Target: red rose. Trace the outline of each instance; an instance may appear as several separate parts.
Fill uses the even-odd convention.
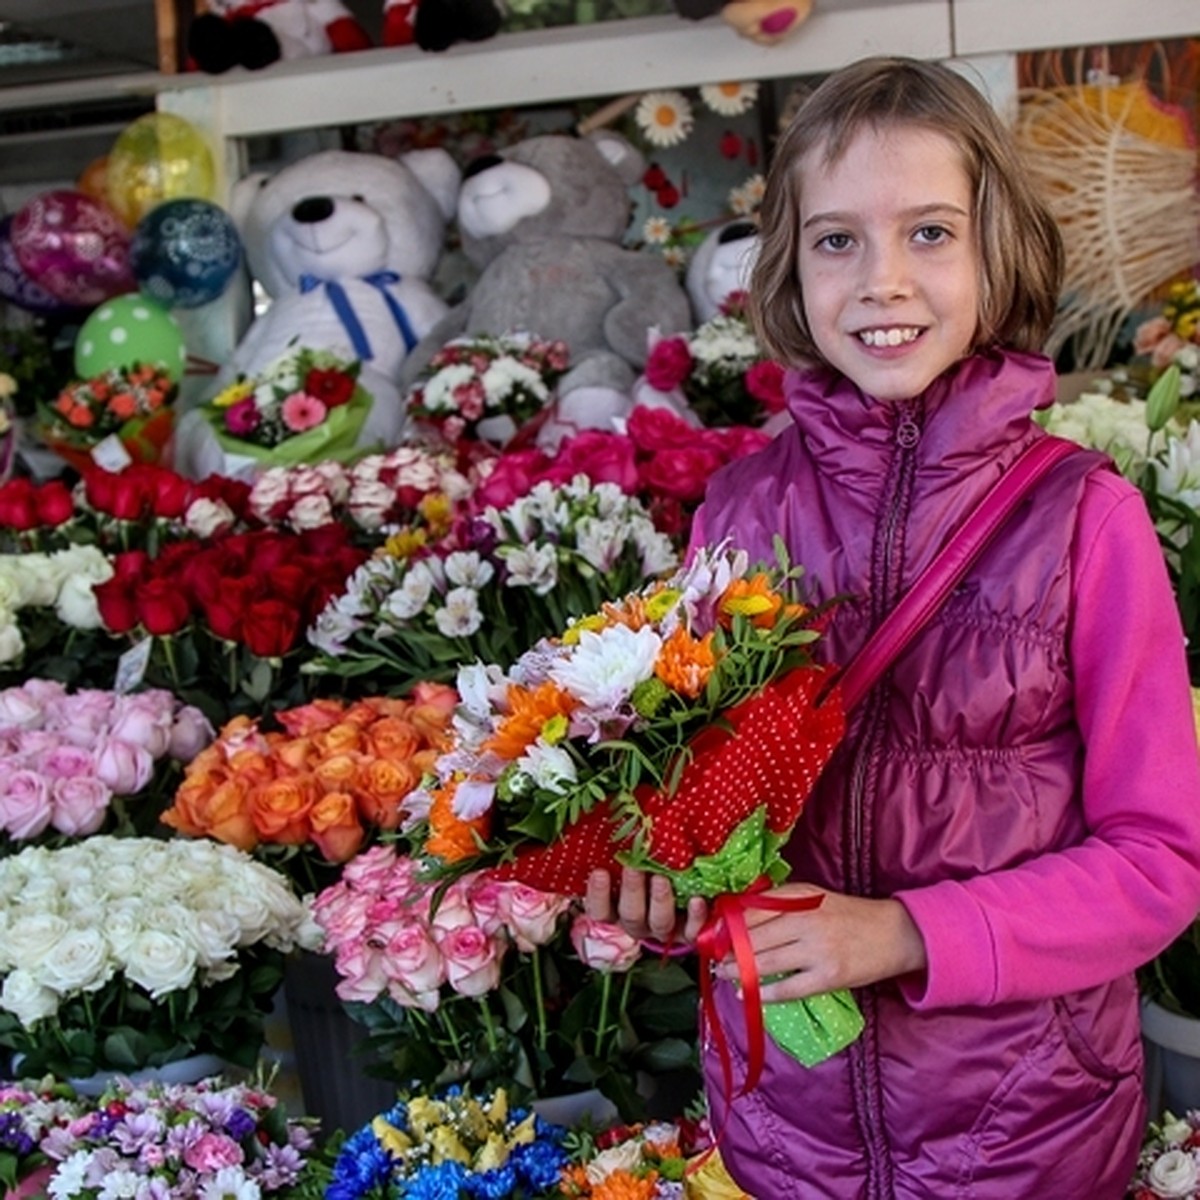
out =
[[[320,400],[328,407],[334,407],[347,403],[353,395],[356,386],[355,381],[350,375],[335,369],[325,369],[313,367],[307,374],[304,383],[304,392]]]
[[[472,494],[472,504],[478,511],[490,505],[503,508],[529,493],[537,482],[543,478],[550,460],[539,449],[528,449],[505,453],[493,461],[490,469]]]
[[[582,432],[563,441],[546,475],[552,482],[567,483],[578,473],[586,474],[593,483],[613,483],[628,495],[634,492],[638,483],[635,446],[629,438],[621,434],[591,430]]]
[[[134,602],[132,588],[128,580],[115,576],[109,580],[93,585],[93,593],[95,597],[100,617],[108,631],[115,634],[124,634],[134,629],[138,623],[137,609]]]
[[[242,639],[251,652],[261,657],[281,657],[293,648],[301,628],[300,614],[296,608],[279,599],[257,600],[247,606],[242,623]]]
[[[627,432],[638,451],[653,453],[668,449],[685,449],[695,445],[698,437],[698,430],[668,409],[638,406],[630,413],[627,424]]]
[[[187,597],[180,589],[177,582],[164,578],[147,580],[136,588],[134,597],[139,619],[147,632],[155,636],[166,636],[176,633],[188,623],[192,612]]]
[[[142,550],[132,550],[119,553],[113,557],[114,578],[128,584],[140,580],[150,572],[151,561],[147,552]]]
[[[732,461],[760,450],[771,441],[770,435],[757,428],[746,426],[731,426],[705,431],[709,436],[702,441],[701,445],[719,454],[724,462]]]
[[[215,635],[227,641],[236,642],[242,640],[241,629],[245,613],[257,588],[257,581],[248,576],[239,578],[225,577],[221,579],[221,586],[200,603],[205,620]]]
[[[71,492],[61,481],[53,480],[43,485],[36,493],[37,516],[42,524],[53,526],[61,525],[72,518],[74,514],[74,502]]]
[[[0,487],[0,526],[23,532],[35,528],[39,523],[38,509],[34,486],[31,481],[25,478],[17,478]]]
[[[150,478],[150,504],[154,516],[166,519],[182,518],[190,502],[194,485],[191,481],[166,468],[152,468],[153,474]]]
[[[692,370],[693,360],[686,340],[680,336],[660,339],[649,352],[645,370],[647,380],[655,390],[666,392],[681,386]]]
[[[784,368],[772,359],[754,363],[747,372],[745,380],[746,388],[750,395],[760,402],[769,413],[775,413],[783,410],[785,403],[783,388]]]
[[[148,498],[145,493],[140,479],[136,473],[122,472],[113,475],[111,489],[108,499],[108,506],[103,511],[120,520],[135,521],[141,519],[148,505]]]
[[[650,491],[686,502],[699,501],[703,496],[708,479],[723,464],[722,455],[705,446],[693,448],[664,450],[640,466],[642,486]]]

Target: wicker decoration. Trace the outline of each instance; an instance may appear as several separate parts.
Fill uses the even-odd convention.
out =
[[[1046,348],[1052,356],[1070,344],[1076,369],[1097,369],[1106,365],[1123,322],[1156,288],[1200,261],[1200,197],[1196,186],[1197,150],[1187,112],[1159,101],[1143,80],[1029,89],[1021,93],[1015,130],[1028,166],[1060,225],[1066,248],[1066,271],[1059,311]]]

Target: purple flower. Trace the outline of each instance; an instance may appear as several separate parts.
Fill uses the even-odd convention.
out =
[[[123,1154],[130,1156],[137,1156],[146,1144],[156,1141],[161,1135],[163,1127],[162,1121],[152,1113],[131,1113],[126,1114],[122,1122],[115,1127],[112,1134],[113,1139]]]

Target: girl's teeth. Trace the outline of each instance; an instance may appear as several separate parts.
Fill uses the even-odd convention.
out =
[[[886,346],[895,346],[914,341],[921,331],[915,328],[902,329],[898,328],[891,328],[887,330],[866,330],[859,334],[860,339],[869,346],[881,347]]]

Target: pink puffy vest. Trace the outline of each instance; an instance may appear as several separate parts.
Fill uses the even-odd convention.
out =
[[[1130,1177],[1143,1131],[1142,1064],[1134,980],[1125,976],[1101,987],[1042,1001],[918,1012],[888,983],[857,993],[867,1029],[848,1050],[809,1070],[771,1048],[760,1086],[733,1106],[713,1105],[727,1166],[756,1199],[914,1200],[1119,1200]],[[1070,551],[1077,505],[1086,474],[1103,466],[1101,456],[1082,452],[1059,467],[1014,517],[939,614],[855,712],[846,739],[812,796],[788,850],[795,877],[848,893],[882,897],[943,879],[995,871],[1082,840],[1083,830],[1075,779],[1081,753],[1066,662]],[[1024,444],[1038,434],[1030,410],[1052,399],[1053,371],[1044,358],[998,353],[967,358],[914,401],[880,405],[838,377],[788,375],[789,406],[797,422],[762,452],[713,478],[698,526],[708,544],[726,537],[769,561],[773,533],[782,533],[794,562],[808,566],[813,599],[844,595],[823,645],[826,658],[845,663]],[[739,1072],[744,1070],[744,1023],[737,1003],[725,988],[721,1006]],[[706,1064],[710,1096],[721,1094],[721,1072],[709,1045]]]

